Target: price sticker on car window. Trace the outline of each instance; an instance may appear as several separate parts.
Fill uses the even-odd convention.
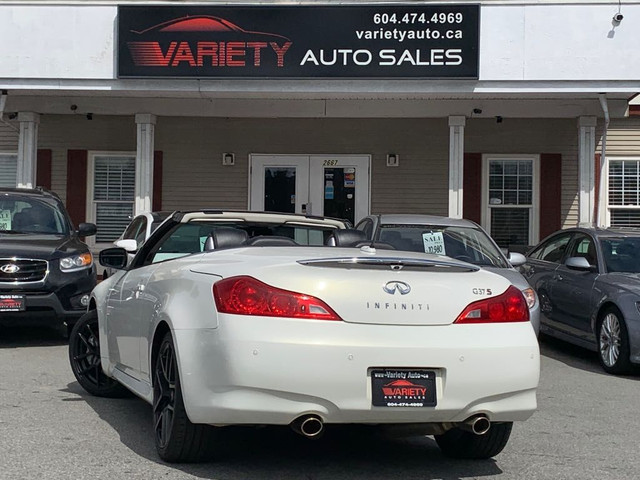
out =
[[[11,230],[11,211],[9,210],[0,210],[0,230]]]
[[[422,236],[424,249],[425,253],[435,254],[440,255],[446,255],[444,240],[442,232],[426,232],[422,234]]]

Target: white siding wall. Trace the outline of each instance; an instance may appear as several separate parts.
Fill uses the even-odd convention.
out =
[[[206,205],[233,208],[248,208],[248,158],[250,153],[291,154],[372,154],[372,213],[382,213],[396,211],[447,214],[448,153],[448,128],[446,119],[427,120],[337,119],[212,119],[160,118],[156,127],[156,149],[164,151],[164,176],[163,209],[196,208]],[[226,168],[221,165],[222,152],[235,152],[236,166]],[[400,167],[386,168],[386,153],[397,153],[400,157]]]
[[[562,192],[561,221],[563,227],[577,226],[578,217],[578,198],[577,194],[578,182],[578,129],[576,119],[513,119],[507,118],[499,125],[495,120],[477,119],[468,120],[465,130],[465,151],[480,153],[519,153],[523,154],[558,153],[562,154]],[[544,184],[540,189],[544,192]]]
[[[38,148],[52,150],[52,188],[65,202],[67,186],[67,150],[74,149],[81,149],[101,151],[136,151],[136,125],[133,117],[107,116],[96,116],[90,121],[86,119],[84,115],[48,115],[41,117],[38,135]]]
[[[623,119],[612,119],[609,125],[606,146],[606,156],[619,155],[640,156],[640,117],[630,117]],[[599,140],[597,147],[597,152],[601,154],[602,142],[602,135],[604,130],[602,120],[598,127],[598,133],[597,137]]]
[[[372,154],[372,213],[408,212],[446,215],[448,202],[448,119],[229,119],[160,117],[156,126],[155,149],[164,151],[163,174],[163,209],[196,208],[205,206],[243,209],[248,207],[248,158],[250,153],[291,154],[296,153]],[[563,155],[562,176],[562,222],[565,227],[577,224],[577,124],[575,119],[507,119],[501,125],[489,119],[468,119],[465,131],[465,151],[483,153],[559,153]],[[136,127],[133,117],[99,116],[90,121],[81,116],[42,116],[39,132],[39,148],[49,148],[53,151],[52,188],[64,199],[66,195],[67,149],[81,149],[100,151],[136,151]],[[640,154],[640,142],[632,129],[640,130],[640,120],[626,119],[611,123],[607,153]],[[223,167],[220,160],[223,152],[236,153],[236,166]],[[0,140],[17,149],[17,136],[0,129]],[[386,167],[387,152],[400,155],[400,167]]]
[[[0,151],[5,152],[18,152],[18,147],[19,133],[8,125],[0,122]],[[12,123],[16,128],[19,128],[17,121]]]

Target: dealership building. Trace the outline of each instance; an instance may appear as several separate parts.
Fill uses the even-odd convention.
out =
[[[516,1],[294,2],[14,1],[0,6],[0,186],[44,187],[55,191],[66,204],[74,222],[96,222],[98,229],[93,248],[102,249],[118,236],[133,214],[143,211],[207,208],[269,210],[336,216],[356,222],[369,213],[427,213],[475,220],[488,230],[501,246],[515,248],[531,245],[557,229],[579,225],[640,225],[640,107],[634,98],[640,90],[640,1]]]

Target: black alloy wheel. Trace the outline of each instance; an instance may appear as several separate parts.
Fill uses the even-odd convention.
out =
[[[167,332],[162,341],[155,361],[153,373],[153,410],[154,432],[156,448],[161,458],[168,462],[193,462],[205,459],[209,449],[212,445],[215,428],[208,425],[194,424],[188,419],[183,400],[174,344],[171,333]]]
[[[107,376],[103,371],[100,358],[99,328],[97,310],[91,310],[80,318],[71,330],[69,337],[69,359],[74,376],[80,385],[89,393],[96,396],[115,398],[129,395],[128,390],[112,378]]]

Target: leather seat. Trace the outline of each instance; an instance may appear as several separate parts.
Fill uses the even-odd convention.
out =
[[[246,244],[248,240],[248,233],[244,230],[227,227],[222,227],[214,230],[207,238],[205,242],[204,249],[206,251],[240,247]]]

